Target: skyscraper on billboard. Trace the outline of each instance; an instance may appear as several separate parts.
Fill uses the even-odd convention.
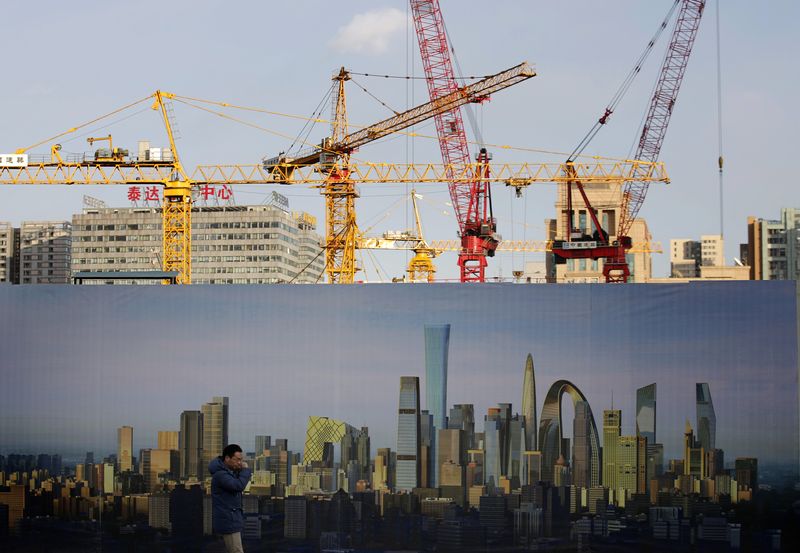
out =
[[[133,458],[132,454],[133,448],[133,427],[127,426],[122,426],[117,430],[118,438],[118,457],[119,471],[121,472],[133,470]]]
[[[708,383],[696,383],[697,439],[701,447],[707,451],[715,449],[716,425],[716,418],[712,400]]]
[[[202,405],[201,410],[203,418],[203,464],[201,471],[204,477],[210,477],[207,468],[210,461],[221,454],[223,449],[228,443],[228,421],[229,401],[229,397],[213,397],[211,402]]]
[[[419,391],[419,377],[405,376],[400,378],[400,386],[398,416],[397,449],[395,472],[395,490],[400,491],[410,491],[418,487],[420,476],[420,456],[419,452],[420,418]]]
[[[638,389],[636,393],[636,434],[647,439],[647,444],[656,444],[656,384],[654,383]]]
[[[603,415],[603,486],[611,490],[616,490],[617,486],[617,458],[616,460],[618,442],[621,434],[621,410],[613,410],[604,410]]]
[[[203,436],[203,417],[201,411],[182,411],[180,418],[179,448],[180,454],[180,477],[187,478],[191,476],[201,479],[205,476],[205,469],[207,468],[202,466]]]
[[[435,460],[438,456],[438,450],[436,445],[437,431],[441,429],[446,429],[447,401],[447,376],[450,324],[429,325],[424,326],[425,341],[426,389],[426,409],[432,415],[433,423],[433,428],[431,432],[431,444],[429,454],[429,460]],[[438,486],[438,471],[433,461],[430,465],[428,484],[432,487]]]
[[[533,362],[532,355],[528,354],[525,365],[523,385],[522,413],[525,418],[525,444],[526,450],[531,451],[536,450],[538,446],[537,431],[536,400],[534,367]]]

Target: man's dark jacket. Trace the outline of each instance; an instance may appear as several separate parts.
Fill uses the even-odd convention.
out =
[[[212,476],[211,488],[212,502],[212,525],[214,533],[223,534],[241,532],[243,528],[242,493],[250,480],[251,474],[250,468],[244,468],[239,471],[233,471],[224,464],[222,457],[218,457],[209,463],[209,471]]]

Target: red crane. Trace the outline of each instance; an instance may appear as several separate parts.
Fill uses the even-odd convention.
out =
[[[461,243],[458,260],[461,282],[485,282],[486,257],[493,257],[500,240],[496,233],[496,221],[493,216],[490,186],[487,180],[489,155],[483,147],[477,157],[478,168],[469,179],[457,179],[454,175],[462,175],[471,163],[468,144],[459,107],[439,113],[435,118],[441,153],[446,169],[451,199],[458,223]],[[410,0],[422,60],[431,102],[460,88],[454,73],[445,31],[438,0]]]
[[[706,0],[676,0],[680,7],[676,22],[642,129],[637,149],[633,159],[651,162],[657,161],[698,30]],[[649,182],[634,179],[625,184],[615,242],[609,243],[607,230],[602,229],[579,181],[574,182],[585,203],[595,229],[592,237],[581,236],[581,232],[575,229],[572,220],[572,197],[571,184],[567,185],[568,240],[554,243],[553,250],[557,262],[572,258],[605,258],[603,272],[606,282],[627,282],[630,272],[626,258],[626,251],[631,247],[630,228],[639,211],[647,193]],[[612,111],[607,109],[591,133],[605,122]],[[587,143],[582,142],[581,150]],[[638,73],[638,65],[634,72]]]

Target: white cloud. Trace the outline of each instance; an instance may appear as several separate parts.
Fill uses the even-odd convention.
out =
[[[365,53],[375,55],[381,54],[386,51],[390,41],[397,35],[405,31],[407,20],[405,13],[395,8],[384,8],[355,15],[347,25],[339,28],[334,38],[328,44],[339,53]]]

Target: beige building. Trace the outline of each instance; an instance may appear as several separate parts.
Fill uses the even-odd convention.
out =
[[[324,269],[324,255],[321,247],[322,239],[316,232],[316,218],[304,212],[290,212],[271,205],[251,206],[220,206],[194,207],[192,214],[192,284],[256,284],[285,282],[314,283],[320,280]],[[162,261],[162,215],[160,207],[133,207],[129,208],[87,208],[72,217],[72,271],[118,272],[160,270]]]
[[[203,444],[202,467],[204,474],[207,473],[207,468],[211,460],[222,454],[223,449],[228,442],[228,397],[213,397],[211,402],[202,405],[201,410],[203,418]]]
[[[616,240],[617,224],[620,218],[620,207],[622,203],[622,186],[618,184],[602,183],[583,186],[587,196],[603,229],[608,232],[610,242]],[[556,264],[552,255],[548,255],[546,273],[549,282],[568,283],[590,283],[605,282],[603,275],[603,259],[570,259],[564,264]],[[628,282],[648,282],[652,273],[651,253],[642,250],[644,246],[648,246],[652,240],[647,224],[643,219],[636,219],[631,226],[630,233],[635,253],[626,254],[631,274]],[[558,198],[555,207],[559,215],[557,219],[549,219],[545,221],[548,240],[566,240],[568,236],[568,216],[566,192],[566,186],[559,186]],[[595,231],[591,217],[578,192],[573,192],[573,226],[585,234],[592,235]]]
[[[65,221],[23,221],[20,228],[19,261],[19,284],[65,284],[70,282],[71,224]]]
[[[158,449],[173,450],[178,450],[179,435],[179,431],[157,431],[157,439]]]
[[[119,427],[117,432],[118,436],[118,453],[117,458],[120,472],[129,471],[133,470],[133,427],[127,426]]]
[[[701,266],[707,267],[711,266],[720,267],[725,265],[724,258],[724,241],[721,235],[701,235]]]
[[[172,474],[179,465],[179,457],[177,451],[162,449],[144,449],[140,451],[140,472],[144,478],[145,491],[152,492],[158,489],[160,484],[160,475],[167,473]]]

